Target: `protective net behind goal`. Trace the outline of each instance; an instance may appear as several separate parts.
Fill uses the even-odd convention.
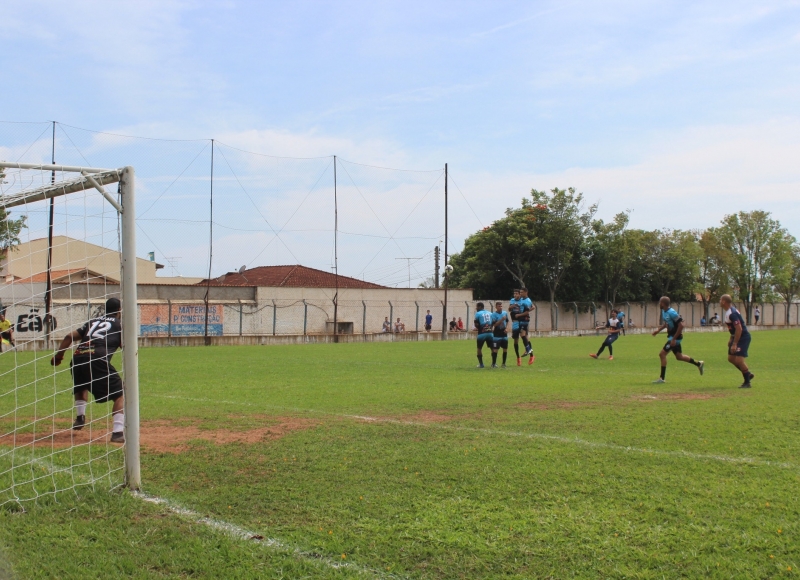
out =
[[[121,237],[120,215],[112,203],[120,204],[116,174],[85,172],[3,168],[0,183],[0,323],[3,344],[0,354],[0,505],[19,503],[84,487],[112,488],[123,483],[125,474],[124,445],[109,441],[113,429],[112,402],[94,403],[91,393],[84,412],[74,401],[71,351],[80,341],[75,339],[59,367],[50,363],[64,337],[85,326],[88,321],[104,315],[108,298],[122,298]],[[121,350],[112,357],[111,364],[124,374]],[[76,409],[85,414],[85,425],[76,425]],[[106,190],[104,196],[94,185]]]

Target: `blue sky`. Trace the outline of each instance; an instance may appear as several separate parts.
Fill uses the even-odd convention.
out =
[[[800,110],[800,2],[381,2],[89,2],[2,1],[0,68],[5,81],[1,116],[4,121],[58,120],[68,125],[121,134],[182,139],[217,138],[231,146],[272,155],[307,157],[337,154],[352,161],[391,167],[434,169],[448,162],[457,187],[452,204],[452,244],[457,251],[464,236],[497,218],[531,189],[574,186],[599,206],[603,218],[629,208],[633,227],[701,228],[716,224],[727,212],[758,208],[772,211],[796,236],[800,236]],[[330,264],[329,235],[304,247],[303,240],[285,240],[298,251],[260,255],[269,263],[303,261],[323,268]],[[386,283],[400,283],[397,256],[417,257],[433,244],[429,240],[390,245],[378,258]],[[408,212],[384,199],[359,219],[378,225],[376,235],[394,232]],[[242,251],[236,245],[257,247],[268,239],[253,231],[220,238],[220,270],[231,269]],[[180,251],[186,274],[194,273],[193,250],[154,226],[148,235],[167,255]],[[371,245],[356,244],[347,252],[346,273],[370,277]],[[254,207],[282,224],[295,196],[281,210],[266,192],[257,192]],[[137,141],[137,163],[167,166],[168,156]],[[80,142],[74,131],[71,136],[84,156],[91,150],[97,159],[116,161],[99,140]],[[360,195],[380,197],[382,179],[366,176]],[[163,175],[179,172],[190,147],[177,146],[174,164]],[[429,195],[416,211],[436,215],[439,200]],[[436,238],[436,227],[412,214],[409,221]],[[328,207],[312,204],[304,221],[312,221]],[[175,214],[179,201],[161,200],[163,214]],[[415,277],[430,271],[430,255],[420,262]],[[143,190],[142,204],[159,194],[156,187]],[[419,178],[418,192],[433,181]]]

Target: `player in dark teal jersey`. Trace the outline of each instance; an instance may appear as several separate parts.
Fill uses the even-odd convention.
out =
[[[521,365],[520,353],[519,352],[519,344],[520,330],[519,321],[517,320],[517,316],[520,312],[520,290],[514,288],[513,297],[509,302],[509,316],[512,322],[512,335],[517,361],[517,366]]]
[[[506,368],[506,363],[508,351],[508,344],[507,327],[509,320],[508,314],[502,308],[502,302],[497,301],[495,305],[496,309],[492,314],[493,336],[492,361],[493,359],[492,367],[496,368],[497,355],[500,348],[503,348],[502,368]]]
[[[667,342],[662,349],[659,354],[661,361],[661,376],[653,383],[666,383],[665,378],[667,362],[667,355],[671,351],[677,360],[689,363],[697,367],[702,377],[704,369],[704,361],[696,361],[692,358],[682,353],[682,347],[681,343],[683,338],[682,333],[684,326],[682,318],[674,309],[670,307],[670,299],[664,295],[659,302],[660,307],[662,311],[662,324],[652,333],[654,337],[666,328],[668,332],[668,338]]]
[[[751,381],[754,377],[745,361],[748,356],[748,351],[751,339],[751,336],[740,313],[732,304],[732,300],[731,296],[726,294],[720,298],[720,305],[724,311],[723,319],[728,328],[730,335],[730,339],[728,343],[728,361],[740,370],[743,376],[744,380],[740,388],[751,388]]]
[[[494,342],[492,328],[492,313],[484,309],[484,305],[481,301],[476,304],[477,310],[474,319],[474,325],[478,333],[477,342],[477,356],[479,363],[478,368],[484,368],[482,353],[482,349],[485,343],[492,350]]]

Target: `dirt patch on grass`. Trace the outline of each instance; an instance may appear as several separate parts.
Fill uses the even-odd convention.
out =
[[[574,401],[546,401],[544,402],[525,402],[514,405],[517,408],[529,410],[560,410],[583,409],[596,407],[600,405],[596,402]]]
[[[450,421],[455,419],[458,417],[451,415],[447,415],[439,412],[422,410],[416,413],[399,417],[399,420],[413,422],[433,423]]]
[[[706,400],[730,396],[733,392],[723,391],[718,391],[714,392],[707,392],[701,393],[693,392],[647,394],[634,396],[633,399],[642,402],[650,402],[662,400],[674,401],[675,400]]]
[[[217,445],[236,443],[252,444],[264,441],[278,439],[290,432],[309,428],[317,425],[317,422],[301,418],[288,418],[272,419],[276,422],[268,426],[242,430],[226,429],[203,429],[196,424],[178,425],[165,421],[154,421],[143,423],[141,429],[141,443],[143,447],[150,451],[161,453],[179,453],[186,450],[190,441],[200,440],[212,442]]]
[[[292,431],[307,429],[319,423],[308,419],[286,417],[265,419],[272,423],[267,426],[242,430],[230,429],[204,429],[199,427],[197,421],[183,420],[174,422],[164,421],[149,421],[141,423],[140,440],[142,447],[155,452],[179,453],[187,450],[189,441],[198,440],[209,441],[217,445],[233,443],[243,443],[248,444],[277,439]],[[0,446],[17,447],[28,445],[59,449],[88,444],[105,445],[110,437],[110,429],[105,420],[97,421],[93,426],[88,425],[79,431],[71,430],[71,421],[58,420],[54,431],[50,423],[34,432],[0,433]]]

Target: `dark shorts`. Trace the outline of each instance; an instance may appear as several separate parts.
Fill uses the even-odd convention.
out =
[[[671,345],[672,338],[670,337],[662,349],[667,353],[672,352],[677,355],[682,353],[682,348],[681,344],[682,338],[676,341],[676,346],[673,348]]]
[[[432,325],[430,324],[425,324],[424,328],[425,328],[426,331],[430,331],[432,327]]]
[[[748,334],[748,336],[741,336],[737,345],[737,352],[732,356],[748,357],[748,351],[751,340],[751,338]],[[732,336],[728,343],[728,348],[727,352],[730,356],[730,348],[733,340]]]
[[[506,334],[502,336],[493,336],[494,345],[494,349],[508,349],[508,338]]]
[[[74,357],[71,366],[74,387],[72,391],[76,394],[88,389],[92,394],[96,403],[103,403],[109,400],[116,401],[123,393],[123,383],[116,369],[109,363],[102,360],[76,359]]]
[[[516,340],[520,337],[520,333],[518,325],[516,328],[512,328],[512,338]]]
[[[7,331],[0,333],[0,338],[8,340],[9,342],[13,340],[12,332],[10,331]]]
[[[494,335],[490,332],[488,333],[484,333],[478,334],[477,341],[477,346],[479,350],[486,344],[490,348],[492,348],[494,343]]]
[[[619,338],[619,334],[618,333],[616,334],[612,334],[608,335],[603,344],[607,345],[608,346],[612,344]]]
[[[524,331],[526,334],[528,331],[529,325],[529,321],[519,321],[519,327],[520,331]]]

